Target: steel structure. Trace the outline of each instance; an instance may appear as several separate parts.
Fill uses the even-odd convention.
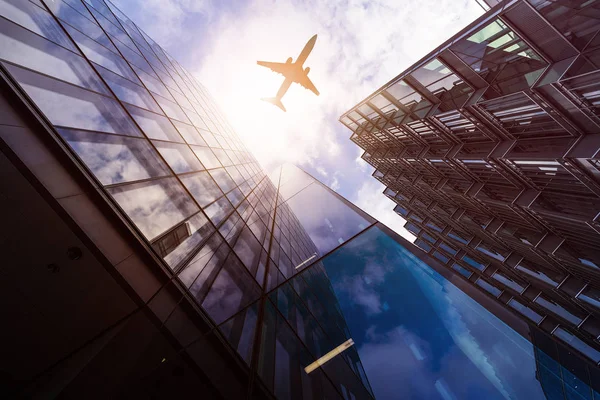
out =
[[[406,228],[417,237],[416,244],[470,282],[545,331],[559,337],[568,331],[598,349],[600,336],[600,55],[600,3],[596,1],[507,0],[486,2],[492,7],[481,17],[343,115],[339,120],[352,131],[351,140],[364,150],[362,158],[377,169],[372,175],[386,186],[384,194],[398,204],[394,210],[407,221]]]

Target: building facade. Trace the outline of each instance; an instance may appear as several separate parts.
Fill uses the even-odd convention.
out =
[[[0,0],[0,242],[4,257],[0,267],[1,360],[0,391],[3,398],[136,398],[297,399],[480,398],[543,398],[545,392],[598,398],[597,371],[577,354],[538,344],[529,325],[469,284],[431,255],[407,242],[298,168],[285,165],[267,176],[224,119],[205,88],[108,0]],[[586,354],[594,349],[562,327],[558,337]]]
[[[600,219],[600,114],[598,106],[600,78],[600,24],[598,18],[600,6],[596,1],[568,1],[507,0],[486,2],[490,6],[485,14],[342,116],[339,120],[352,131],[351,140],[364,150],[362,158],[376,169],[373,176],[386,186],[384,194],[398,204],[394,210],[407,221],[406,228],[417,237],[415,244],[466,280],[547,333],[564,342],[575,336],[595,350],[578,349],[596,365],[600,360]]]

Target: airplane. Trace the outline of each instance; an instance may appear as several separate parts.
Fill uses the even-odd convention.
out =
[[[311,81],[307,76],[310,70],[309,67],[303,68],[303,64],[312,50],[317,39],[316,33],[306,44],[294,63],[292,57],[288,58],[285,63],[257,61],[258,65],[266,67],[277,73],[283,75],[285,79],[274,98],[262,98],[261,100],[271,103],[275,105],[285,112],[286,110],[281,100],[293,82],[298,83],[318,96],[319,92]]]

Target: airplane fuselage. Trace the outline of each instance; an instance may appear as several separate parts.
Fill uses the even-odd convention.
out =
[[[300,66],[298,67],[302,67],[302,66],[308,57],[314,47],[315,44],[317,39],[317,35],[314,35],[306,44],[294,64]]]
[[[285,94],[293,82],[298,80],[298,77],[304,75],[305,71],[303,65],[313,49],[317,39],[317,35],[314,35],[305,45],[303,49],[297,59],[291,64],[295,67],[292,73],[285,77],[284,81],[280,87],[277,93],[276,98],[281,99]]]

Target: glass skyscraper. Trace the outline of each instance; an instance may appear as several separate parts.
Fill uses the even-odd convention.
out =
[[[597,1],[486,0],[486,13],[341,116],[340,121],[352,131],[350,139],[364,150],[362,158],[376,169],[373,176],[387,187],[383,193],[397,204],[393,210],[407,221],[405,228],[416,236],[415,244],[479,290],[569,346],[582,341],[587,347],[573,346],[597,366],[600,361],[600,163],[599,63],[600,9]]]
[[[532,398],[598,398],[598,373],[591,363],[480,293],[430,255],[412,245],[295,166],[285,165],[266,175],[235,134],[206,91],[194,78],[108,0],[0,0],[0,180],[1,240],[4,256],[0,269],[2,331],[0,393],[5,398],[175,398],[187,396],[230,399],[360,399],[425,398],[429,399]],[[592,347],[563,331],[572,348],[593,351]]]

